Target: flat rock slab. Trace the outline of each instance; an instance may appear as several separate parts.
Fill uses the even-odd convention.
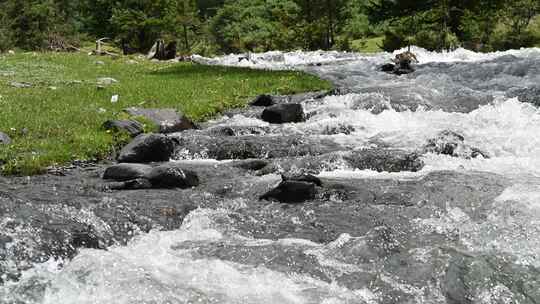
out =
[[[141,116],[151,121],[156,124],[159,128],[160,133],[169,133],[180,132],[186,130],[195,128],[195,126],[191,120],[186,117],[182,113],[178,112],[174,109],[149,109],[132,107],[124,110],[129,114],[133,116]]]
[[[100,85],[105,85],[105,86],[114,84],[119,82],[119,81],[113,78],[109,77],[102,77],[97,79],[97,83]]]
[[[113,131],[115,132],[124,131],[128,133],[132,136],[134,137],[139,135],[143,133],[144,129],[142,124],[136,121],[132,120],[107,120],[102,126],[103,129]]]

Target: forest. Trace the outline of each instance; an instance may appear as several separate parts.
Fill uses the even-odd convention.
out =
[[[15,48],[26,50],[59,50],[67,45],[77,47],[104,37],[110,38],[113,44],[128,54],[148,51],[157,39],[177,42],[181,54],[193,54],[212,55],[235,52],[257,52],[273,50],[338,50],[345,51],[384,50],[389,51],[409,45],[416,45],[431,50],[447,50],[463,47],[477,51],[493,51],[514,48],[536,46],[540,44],[540,0],[518,0],[514,1],[496,0],[351,0],[121,0],[117,1],[101,0],[1,0],[0,5],[0,52]]]

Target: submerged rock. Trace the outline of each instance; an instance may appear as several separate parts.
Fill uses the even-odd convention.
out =
[[[192,171],[183,169],[178,165],[173,163],[169,163],[153,168],[146,177],[147,177],[150,182],[154,188],[188,188],[195,187],[199,185],[199,179],[196,173]]]
[[[315,199],[316,191],[316,186],[313,182],[297,181],[282,181],[275,189],[271,190],[265,194],[260,197],[261,200],[270,200],[274,199],[282,203],[301,203],[306,201]]]
[[[134,179],[125,181],[112,183],[105,185],[106,190],[107,189],[114,190],[135,190],[152,189],[153,187],[152,183],[147,179],[145,178],[138,178]]]
[[[480,156],[484,158],[489,158],[489,154],[477,148],[469,146],[465,142],[464,136],[452,131],[446,130],[441,132],[440,132],[436,138],[429,139],[428,142],[424,148],[424,153],[431,153],[447,155],[454,157],[473,158]]]
[[[305,116],[301,105],[296,103],[289,103],[287,104],[280,104],[269,107],[264,110],[262,114],[262,119],[267,122],[276,124],[289,123],[294,123],[301,122],[305,120]]]
[[[418,153],[394,149],[362,149],[364,150],[355,151],[343,158],[353,167],[357,169],[364,170],[366,169],[381,172],[385,171],[388,172],[393,172],[410,171],[415,172],[420,170],[425,166]]]
[[[0,145],[7,145],[11,143],[11,138],[6,134],[2,132],[0,132]]]
[[[517,97],[520,102],[529,103],[537,107],[540,107],[540,87],[533,87],[529,88],[515,88],[508,91],[506,95],[507,97],[512,98]]]
[[[138,136],[130,143],[121,150],[118,159],[119,162],[132,163],[142,163],[151,162],[168,161],[172,155],[174,150],[174,145],[173,140],[164,135],[158,134],[142,134]]]
[[[103,129],[112,131],[117,132],[124,131],[128,133],[132,136],[134,137],[143,133],[144,129],[142,124],[134,120],[107,120],[102,126]]]
[[[233,164],[233,166],[241,168],[246,170],[250,170],[255,171],[260,170],[264,168],[270,164],[270,162],[266,160],[256,159],[252,159],[254,160],[250,160],[238,161]]]
[[[160,133],[169,133],[178,132],[186,130],[195,128],[195,124],[182,113],[178,112],[174,109],[153,109],[137,108],[133,107],[124,110],[128,113],[133,116],[141,116],[151,121],[156,124],[159,128]]]

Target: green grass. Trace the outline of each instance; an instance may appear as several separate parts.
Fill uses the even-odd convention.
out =
[[[383,44],[384,37],[380,37],[368,38],[356,40],[352,42],[351,47],[353,51],[364,53],[374,53],[381,52],[382,50],[379,46]]]
[[[274,72],[235,68],[202,66],[188,63],[154,63],[139,59],[137,64],[129,64],[127,56],[116,59],[105,57],[95,57],[84,54],[48,53],[43,54],[28,53],[0,56],[0,130],[10,135],[14,142],[8,146],[0,146],[1,173],[27,175],[41,173],[48,166],[67,164],[74,160],[106,159],[121,139],[99,129],[103,122],[109,119],[126,117],[123,109],[131,106],[152,107],[171,107],[180,110],[196,121],[204,120],[228,108],[245,106],[250,99],[259,94],[286,94],[330,88],[330,84],[314,76],[292,71]],[[97,90],[97,77],[111,77],[117,79],[119,83]],[[14,88],[8,84],[13,81],[33,83],[33,88]],[[111,95],[119,94],[119,103],[111,103]],[[97,60],[105,62],[104,66],[95,64]]]

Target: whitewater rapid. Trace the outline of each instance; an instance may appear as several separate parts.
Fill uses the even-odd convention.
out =
[[[397,218],[408,216],[409,224],[397,223],[395,228],[415,232],[415,239],[402,241],[408,245],[399,258],[390,257],[379,260],[382,251],[394,252],[394,243],[382,249],[372,244],[386,240],[377,228],[362,234],[342,233],[330,243],[299,238],[258,238],[234,223],[243,211],[252,208],[254,202],[241,198],[223,198],[219,209],[200,208],[189,213],[178,230],[141,233],[125,245],[115,245],[105,250],[81,249],[72,261],[50,260],[24,272],[18,282],[9,282],[0,287],[0,303],[325,303],[475,303],[540,303],[540,261],[540,109],[533,104],[522,102],[519,96],[511,96],[515,90],[540,88],[540,49],[528,49],[482,54],[460,49],[447,53],[436,53],[413,47],[420,62],[415,73],[401,76],[390,75],[377,71],[380,65],[388,62],[396,53],[365,54],[334,52],[273,52],[249,55],[249,60],[240,60],[238,54],[214,58],[193,57],[195,61],[206,64],[269,69],[297,69],[318,75],[333,82],[340,94],[301,102],[307,117],[306,122],[276,126],[243,113],[217,118],[208,122],[205,127],[253,128],[268,137],[293,136],[334,142],[352,151],[377,146],[420,152],[428,141],[444,131],[451,131],[463,136],[464,144],[485,152],[489,157],[457,157],[433,153],[422,153],[421,158],[425,165],[419,172],[378,172],[371,170],[359,170],[339,161],[323,165],[318,177],[353,183],[364,183],[390,180],[388,188],[420,184],[415,207],[427,204],[422,195],[446,183],[458,190],[436,197],[441,202],[426,214],[398,209],[390,211]],[[316,208],[310,205],[301,208],[287,220],[290,225],[307,225]],[[247,220],[265,226],[255,214],[284,217],[287,212],[272,205],[250,213]],[[272,174],[249,179],[256,184],[274,185],[280,176]],[[205,162],[210,166],[224,163],[186,152],[184,160]],[[469,207],[464,188],[480,195],[470,200],[489,201],[489,207],[484,208],[473,201]],[[434,275],[411,282],[407,278],[415,277],[415,268]],[[495,264],[493,272],[485,275],[485,281],[474,279],[475,275]],[[447,282],[460,275],[469,280],[465,287]],[[447,240],[458,240],[459,246],[447,248]],[[490,182],[503,190],[493,196]],[[337,204],[343,201],[340,197],[330,196],[329,200]],[[459,288],[469,288],[462,299]],[[370,212],[382,212],[382,207],[374,207]],[[405,187],[401,195],[407,196],[410,189]],[[247,182],[241,186],[247,188],[254,185]]]

